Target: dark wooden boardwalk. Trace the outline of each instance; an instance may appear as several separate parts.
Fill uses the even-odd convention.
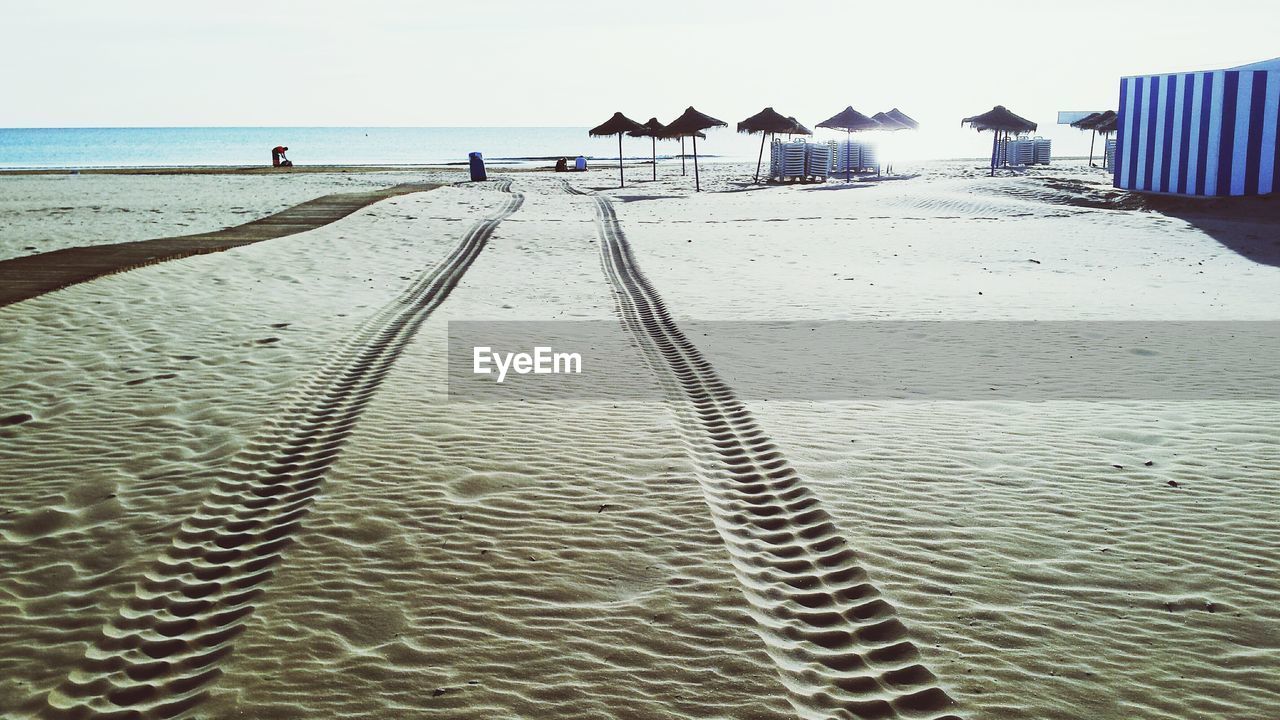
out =
[[[336,221],[376,202],[400,195],[434,189],[439,185],[409,183],[371,192],[341,193],[319,197],[269,216],[241,225],[214,232],[105,245],[70,248],[0,261],[0,307],[103,276],[169,260],[205,253],[218,252],[241,246],[311,230]]]

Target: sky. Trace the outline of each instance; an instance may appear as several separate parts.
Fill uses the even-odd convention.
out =
[[[0,127],[205,126],[592,126],[619,109],[636,119],[671,119],[689,105],[734,123],[768,104],[811,125],[850,105],[869,114],[897,106],[929,127],[958,127],[959,119],[1001,104],[1043,125],[1054,123],[1057,111],[1114,108],[1120,75],[1224,67],[1280,56],[1280,2],[1269,0],[1067,2],[826,0],[788,4],[750,0],[651,0],[627,3],[556,0],[428,0],[159,2],[155,0],[59,1],[0,0]]]

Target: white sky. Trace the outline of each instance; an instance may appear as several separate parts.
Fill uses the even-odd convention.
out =
[[[1280,3],[1273,0],[1016,2],[905,0],[781,2],[682,0],[571,2],[567,0],[368,0],[337,2],[120,0],[0,1],[0,127],[219,125],[442,125],[591,126],[620,109],[640,121],[654,115],[667,122],[689,104],[732,123],[770,105],[811,125],[850,104],[868,113],[897,106],[926,124],[950,125],[999,103],[1042,124],[1053,123],[1055,110],[1113,108],[1121,74],[1230,66],[1280,55]]]

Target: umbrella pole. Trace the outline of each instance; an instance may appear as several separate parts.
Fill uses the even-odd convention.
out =
[[[758,159],[757,168],[755,176],[755,183],[758,184],[762,160],[763,149],[767,135],[767,133],[762,133],[762,139]]]
[[[845,149],[846,155],[846,181],[847,183],[851,181],[851,174],[849,162],[849,144],[851,140],[851,131],[847,130],[846,133],[846,145]]]
[[[697,149],[696,144],[697,137],[695,134],[692,141],[693,148],[695,171],[695,190],[700,192],[700,183],[698,171]]]
[[[685,152],[685,143],[683,135],[680,139],[681,145],[682,174],[682,176],[686,175]]]
[[[622,138],[622,134],[620,131],[618,135],[619,151],[619,160],[620,182],[620,187],[625,187],[625,182],[623,172],[623,161]]]
[[[990,175],[994,177],[994,172],[996,168],[998,153],[998,144],[1000,131],[996,130],[993,134],[993,146],[991,158],[991,170]]]
[[[1096,130],[1091,131],[1091,142],[1089,160],[1089,166],[1093,168],[1093,163],[1094,147],[1096,139]]]
[[[656,136],[651,136],[651,147],[653,167],[653,180],[656,181]]]

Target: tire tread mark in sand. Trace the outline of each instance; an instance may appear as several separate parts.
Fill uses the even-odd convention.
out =
[[[920,663],[920,655],[894,610],[871,582],[829,515],[728,386],[672,320],[659,295],[638,268],[608,197],[583,192],[562,181],[568,193],[593,197],[604,270],[611,282],[624,326],[632,333],[680,415],[686,440],[699,464],[702,490],[767,649],[776,662],[791,703],[802,718],[920,718],[955,719],[953,700],[940,688],[937,678]]]
[[[494,215],[476,222],[449,256],[364,322],[350,339],[327,356],[316,373],[303,382],[287,405],[231,462],[197,511],[185,520],[161,557],[148,569],[77,668],[48,697],[43,714],[50,718],[103,718],[139,720],[177,717],[192,709],[207,696],[208,687],[220,674],[219,663],[232,652],[234,639],[242,632],[278,562],[308,513],[324,477],[380,383],[427,317],[444,301],[485,246],[497,225],[520,208],[524,195],[513,192]],[[495,184],[499,191],[510,193],[510,180]]]

